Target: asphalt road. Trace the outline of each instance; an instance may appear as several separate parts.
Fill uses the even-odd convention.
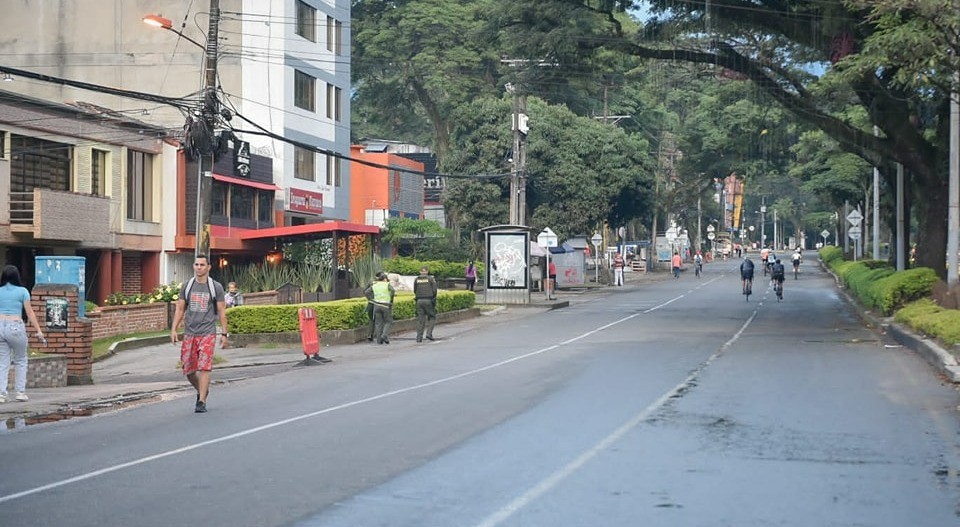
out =
[[[741,296],[735,261],[706,265],[704,277],[652,282],[551,312],[500,318],[435,343],[371,346],[369,357],[216,386],[206,414],[192,414],[192,400],[181,398],[96,417],[45,425],[0,438],[0,525],[141,526],[561,526],[943,526],[960,524],[960,395],[922,360],[865,328],[838,296],[832,280],[807,262],[799,280],[788,279],[782,304],[758,277],[749,303]]]

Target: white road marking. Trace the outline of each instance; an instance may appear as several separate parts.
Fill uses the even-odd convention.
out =
[[[735,342],[756,317],[759,310],[755,309],[749,318],[731,339],[730,339],[686,378],[607,436],[566,465],[553,473],[499,510],[478,523],[476,527],[495,527],[508,519],[514,514],[548,492],[613,444],[659,409],[674,396],[689,386],[703,371]]]
[[[185,446],[84,473],[76,476],[0,497],[0,504],[65,486],[165,458],[174,456],[209,446],[230,441],[304,420],[367,403],[446,383],[481,373],[554,350],[560,347],[577,341],[608,328],[632,319],[644,313],[649,313],[676,301],[685,295],[680,295],[640,313],[627,316],[563,342],[546,347],[465,372],[428,382],[407,387],[300,415]]]

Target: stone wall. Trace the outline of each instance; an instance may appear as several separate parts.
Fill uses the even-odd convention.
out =
[[[63,387],[68,385],[67,370],[68,358],[63,355],[44,355],[37,357],[31,357],[28,361],[27,382],[25,386],[29,389]],[[11,364],[8,382],[8,392],[12,395],[14,388],[14,370]]]
[[[168,308],[170,311],[169,315],[172,322],[174,305],[163,302],[145,304],[135,304],[99,307],[96,311],[85,314],[93,326],[93,338],[98,339],[118,335],[124,335],[165,330],[169,328],[168,315]]]

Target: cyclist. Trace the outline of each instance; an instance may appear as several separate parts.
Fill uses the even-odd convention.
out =
[[[802,256],[799,248],[792,254],[792,263],[795,274],[795,278],[802,260]]]
[[[745,295],[748,291],[752,289],[752,285],[754,270],[754,265],[752,261],[749,257],[745,257],[740,266],[740,269],[742,281],[742,290]]]
[[[776,259],[771,267],[772,282],[776,289],[778,298],[782,298],[782,291],[785,271],[784,267],[779,259]]]
[[[701,275],[702,271],[703,257],[700,251],[698,251],[694,257],[695,269],[695,273],[698,278]]]

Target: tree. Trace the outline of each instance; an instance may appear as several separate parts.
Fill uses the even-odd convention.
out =
[[[820,1],[760,0],[711,0],[709,17],[705,1],[650,0],[653,11],[660,17],[648,22],[643,43],[622,26],[618,14],[633,5],[632,1],[560,0],[521,0],[504,10],[498,21],[511,27],[516,49],[526,49],[528,57],[549,57],[558,62],[584,63],[584,57],[614,49],[639,58],[707,64],[750,81],[788,111],[835,140],[842,148],[885,170],[893,161],[905,166],[918,195],[921,240],[918,263],[944,272],[946,232],[945,136],[946,106],[949,73],[958,71],[958,14],[935,0],[829,3]],[[850,120],[843,109],[852,104],[864,108],[870,127]],[[909,22],[910,29],[924,36],[900,40],[900,22]],[[933,53],[937,58],[925,65],[915,58]],[[828,66],[822,78],[810,73],[817,67]],[[907,79],[927,77],[922,89]],[[875,137],[871,125],[878,126],[882,133]],[[859,7],[870,4],[872,12]],[[936,118],[924,121],[928,113]]]
[[[431,220],[421,220],[409,218],[389,218],[386,223],[386,227],[383,231],[381,237],[383,241],[392,245],[399,251],[409,249],[413,258],[419,258],[420,254],[431,241],[437,239],[443,239],[448,235],[448,231],[436,222]]]

